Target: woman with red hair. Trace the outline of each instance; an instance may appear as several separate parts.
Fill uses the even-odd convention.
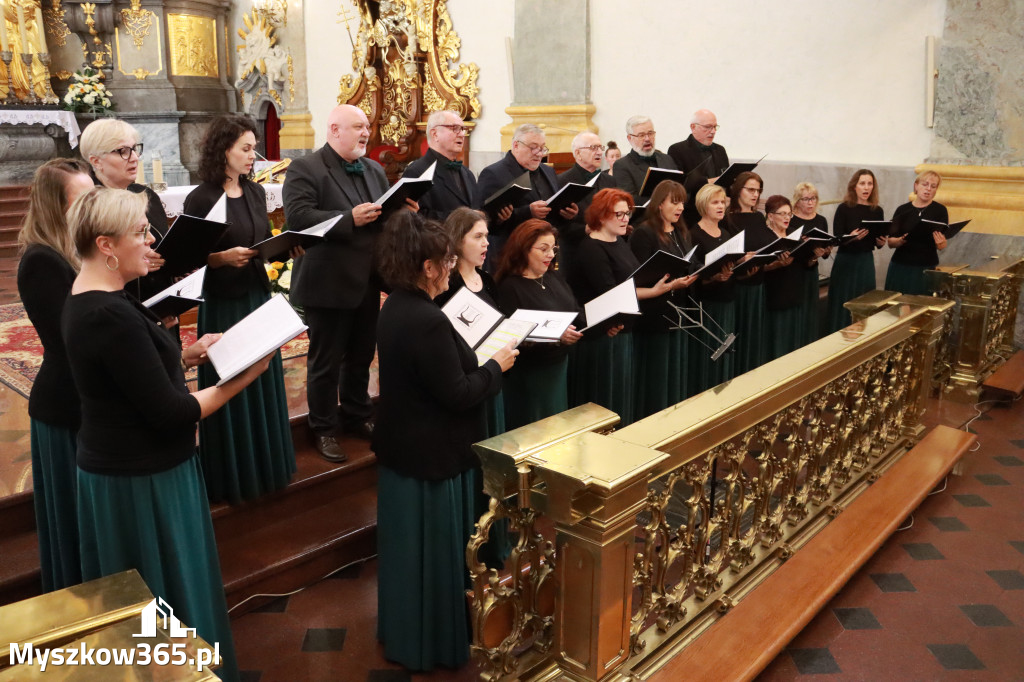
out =
[[[589,233],[578,250],[570,283],[578,301],[587,302],[627,280],[640,264],[624,239],[634,204],[631,196],[622,190],[607,188],[596,193],[586,213],[586,222]],[[623,426],[632,422],[634,415],[634,380],[633,340],[629,327],[607,321],[594,327],[577,349],[571,383],[572,405],[594,402],[616,412]],[[637,298],[643,300],[660,296],[682,286],[682,279],[670,281],[667,275],[652,287],[636,289]]]
[[[558,250],[556,230],[547,221],[531,218],[517,226],[504,246],[496,274],[499,309],[507,316],[519,309],[571,312],[579,310],[579,306],[570,289],[557,271],[551,269]],[[571,324],[556,343],[536,343],[525,341],[519,347],[521,354],[514,368],[505,374],[503,385],[506,429],[513,429],[568,409],[567,377],[569,348],[583,336]]]

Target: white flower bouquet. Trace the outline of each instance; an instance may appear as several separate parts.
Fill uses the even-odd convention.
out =
[[[102,82],[103,74],[88,68],[73,73],[71,84],[62,102],[62,108],[76,113],[105,114],[113,110],[114,106],[109,92]]]

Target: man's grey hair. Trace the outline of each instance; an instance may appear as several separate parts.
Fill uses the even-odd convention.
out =
[[[545,135],[544,130],[536,124],[529,123],[525,123],[520,125],[515,129],[512,140],[514,142],[518,141],[521,142],[525,136],[533,134]]]
[[[426,129],[427,134],[429,137],[430,132],[437,127],[444,124],[446,117],[450,114],[462,119],[458,112],[450,110],[442,110],[440,111],[432,112],[428,118]]]
[[[578,133],[573,139],[571,145],[571,151],[574,152],[584,146],[583,138],[588,135],[597,135],[593,131],[585,130]]]
[[[652,122],[650,117],[642,115],[635,115],[628,119],[625,126],[627,135],[632,135],[635,128],[636,127],[643,124]]]

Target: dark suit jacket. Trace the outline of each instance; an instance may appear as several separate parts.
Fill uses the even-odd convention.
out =
[[[245,295],[253,282],[270,292],[270,282],[266,274],[263,259],[257,256],[250,260],[246,268],[236,268],[228,265],[217,268],[208,268],[204,281],[204,289],[219,296],[235,298]],[[271,236],[267,210],[265,190],[258,184],[243,178],[241,182],[243,197],[254,226],[254,234],[241,235],[236,226],[231,226],[215,247],[214,251],[221,251],[238,246],[248,247]],[[202,183],[189,193],[184,202],[183,213],[198,217],[204,217],[224,193],[223,187],[210,183]]]
[[[318,151],[294,161],[288,169],[283,189],[283,202],[289,230],[302,230],[344,213],[344,217],[326,234],[324,242],[312,247],[294,263],[291,285],[291,301],[294,305],[354,310],[365,297],[369,286],[379,286],[372,280],[374,248],[381,226],[379,221],[356,227],[350,211],[353,207],[376,199],[388,189],[388,181],[381,165],[365,157],[361,161],[366,170],[364,176],[369,196],[361,196],[353,178],[341,166],[341,158],[326,144]]]
[[[729,159],[724,147],[716,143],[710,144],[711,161],[705,162],[707,151],[695,139],[692,134],[683,141],[675,143],[668,148],[668,153],[675,163],[678,169],[688,174],[700,165],[698,172],[705,178],[717,177],[729,167]]]
[[[615,162],[615,173],[614,178],[619,188],[631,194],[636,204],[644,204],[647,199],[638,197],[649,168],[654,167],[671,169],[676,170],[676,165],[669,156],[659,151],[655,150],[652,164],[648,164],[636,151],[632,150]]]
[[[550,198],[560,185],[552,168],[542,163],[537,170],[548,180],[551,190],[537,187],[535,182],[531,190],[515,204],[512,215],[507,221],[499,222],[497,218],[497,207],[489,213],[491,232],[497,235],[507,236],[517,225],[532,217],[529,205],[534,201]],[[481,172],[479,180],[479,192],[482,202],[526,172],[509,150],[503,159],[487,167]],[[558,216],[549,216],[549,220],[556,220]]]
[[[586,235],[585,212],[592,202],[594,195],[603,188],[614,188],[618,186],[614,177],[605,172],[601,172],[595,182],[593,192],[579,202],[578,207],[579,211],[575,219],[568,221],[562,220],[559,226],[559,241],[561,252],[558,257],[560,269],[565,270],[564,275],[568,278],[575,252],[581,241]],[[560,188],[571,182],[585,185],[589,180],[589,173],[577,163],[572,168],[557,176]]]
[[[403,476],[424,480],[439,480],[453,477],[478,465],[478,460],[470,445],[485,437],[483,401],[501,390],[501,369],[495,360],[489,360],[480,367],[475,355],[437,305],[422,291],[395,290],[388,298],[381,309],[377,330],[377,340],[380,369],[380,397],[372,445],[380,464]]]
[[[437,162],[434,175],[434,182],[432,188],[418,200],[421,215],[442,222],[457,208],[465,206],[475,208],[480,206],[481,201],[477,187],[477,180],[469,169],[463,166],[456,170],[447,167],[449,159],[429,148],[426,154],[409,165],[403,173],[403,177],[417,177],[427,170],[431,163]],[[461,179],[466,191],[460,189],[455,177],[456,172]]]

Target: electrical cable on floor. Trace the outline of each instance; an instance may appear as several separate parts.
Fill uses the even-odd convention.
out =
[[[947,488],[948,484],[948,475],[944,477],[942,484],[942,488],[937,490],[933,490],[933,491],[927,494],[930,496],[944,492]]]
[[[290,592],[278,594],[262,593],[251,595],[237,604],[228,609],[228,613],[230,613],[247,602],[257,597],[266,597],[277,598],[291,596],[311,587],[339,572],[358,564],[364,563],[377,557],[379,555],[375,554],[369,557],[351,562],[330,572],[314,582]]]
[[[895,532],[899,532],[903,531],[908,530],[914,526],[914,516],[912,513],[909,518],[909,524],[904,527],[898,527]]]

